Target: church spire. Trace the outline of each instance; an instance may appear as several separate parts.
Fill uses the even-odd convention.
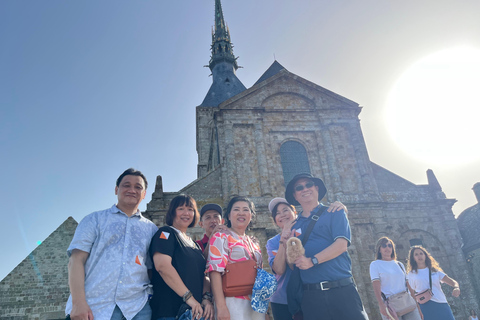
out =
[[[213,82],[208,92],[201,105],[201,106],[216,107],[223,102],[247,89],[236,76],[235,71],[239,68],[237,64],[236,59],[233,53],[233,46],[230,40],[230,33],[228,28],[225,23],[221,4],[220,0],[215,0],[215,26],[212,32],[211,59],[208,66],[212,73],[212,78]]]
[[[227,62],[233,65],[234,70],[238,70],[236,59],[233,53],[233,46],[230,39],[230,33],[228,27],[225,23],[221,2],[220,0],[215,0],[215,26],[213,31],[212,29],[212,42],[211,49],[212,55],[209,63],[209,67],[212,71],[216,64],[220,62]]]

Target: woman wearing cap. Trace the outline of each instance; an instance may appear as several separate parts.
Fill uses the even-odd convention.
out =
[[[197,319],[203,317],[207,320],[214,318],[211,296],[208,292],[209,286],[204,273],[206,261],[199,246],[186,234],[188,228],[194,227],[199,218],[195,200],[189,195],[179,195],[172,199],[165,218],[166,225],[160,228],[152,239],[149,251],[154,263],[155,269],[152,273],[152,281],[154,293],[150,303],[152,310],[152,319],[173,320],[179,315],[180,308],[184,302],[191,308],[192,318]]]
[[[292,228],[296,221],[297,214],[294,206],[288,203],[286,199],[282,198],[275,198],[270,201],[268,206],[275,224],[282,230],[279,234],[268,240],[266,246],[270,266],[276,277],[278,285],[277,289],[270,299],[273,315],[275,320],[291,320],[293,316],[288,309],[286,289],[291,271],[286,262],[286,244],[288,239],[294,235]],[[328,210],[329,212],[336,211],[343,209],[346,211],[346,207],[338,201],[331,204]]]
[[[246,230],[255,214],[255,208],[253,202],[245,197],[237,196],[230,200],[224,215],[228,229],[223,232],[217,232],[210,238],[207,265],[207,270],[210,274],[211,283],[215,304],[217,320],[264,320],[266,315],[254,311],[251,305],[249,296],[226,297],[222,288],[222,276],[227,265],[242,261],[254,259],[257,263],[257,267],[262,268],[262,258],[258,240],[245,234]]]
[[[409,295],[411,290],[407,290],[406,270],[403,264],[396,260],[396,253],[394,241],[387,237],[381,237],[376,243],[375,259],[377,259],[370,264],[370,275],[374,291],[378,304],[382,319],[387,320],[393,319],[392,310],[387,310],[387,306],[384,300],[393,295],[408,291]],[[403,320],[421,320],[421,316],[417,307],[412,311],[397,318]]]

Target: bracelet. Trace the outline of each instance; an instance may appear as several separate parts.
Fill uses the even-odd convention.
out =
[[[213,301],[213,296],[211,292],[205,292],[202,297],[202,300],[207,300],[211,302]]]
[[[460,289],[459,286],[457,286],[453,288],[453,290],[458,289]]]
[[[185,302],[193,295],[190,290],[187,289],[187,291],[183,296],[183,302]]]

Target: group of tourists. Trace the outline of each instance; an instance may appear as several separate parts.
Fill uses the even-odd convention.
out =
[[[406,269],[403,263],[397,260],[394,241],[387,237],[382,237],[377,241],[375,259],[370,265],[370,274],[376,299],[383,319],[388,320],[392,319],[415,320],[425,319],[454,320],[454,317],[441,286],[441,282],[453,287],[452,296],[457,297],[461,294],[458,282],[446,275],[440,267],[438,263],[424,247],[416,245],[410,248]]]
[[[266,313],[269,303],[275,320],[305,319],[358,320],[368,319],[352,275],[350,258],[347,249],[351,242],[351,233],[346,207],[337,201],[327,207],[319,203],[327,191],[322,180],[306,173],[296,175],[287,185],[284,198],[275,198],[270,201],[268,208],[276,225],[281,229],[280,233],[267,241],[266,247],[269,263],[274,276],[263,271],[262,251],[258,240],[246,233],[256,213],[254,204],[248,197],[236,196],[230,200],[225,210],[217,204],[209,203],[198,210],[196,202],[191,196],[182,194],[172,199],[165,216],[164,226],[159,228],[142,216],[138,208],[146,193],[147,180],[139,170],[128,169],[117,179],[115,191],[119,202],[109,209],[88,214],[79,224],[67,252],[69,256],[69,282],[71,294],[67,302],[66,313],[72,320],[124,320],[191,320],[257,320],[269,319]],[[454,287],[452,295],[457,296],[461,293],[457,282],[446,275],[431,256],[423,247],[415,246],[411,248],[407,269],[396,258],[395,245],[391,239],[384,237],[377,242],[376,259],[370,266],[373,287],[383,319],[454,319],[440,286],[441,281]],[[414,309],[399,310],[393,301],[406,292],[413,302]],[[206,231],[204,237],[196,242],[186,232],[198,224]],[[295,207],[301,207],[301,212],[297,214]]]

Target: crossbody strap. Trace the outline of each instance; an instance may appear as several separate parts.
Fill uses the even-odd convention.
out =
[[[405,284],[406,292],[408,292],[407,277],[406,271],[404,269],[401,263],[397,261],[397,263],[402,271],[403,271],[405,278]]]
[[[256,262],[258,263],[257,259],[256,258],[255,251],[253,245],[249,236],[247,234],[246,238],[247,248],[249,252],[250,257]]]
[[[306,229],[304,236],[302,240],[303,247],[308,240],[308,239],[314,227],[314,226],[326,209],[325,205],[320,207],[316,207],[318,208],[309,216],[310,221]],[[317,212],[321,210],[321,212],[319,213]]]
[[[408,293],[408,289],[407,282],[406,273],[401,263],[397,261],[397,263],[400,268],[404,274],[405,278],[405,288],[407,293]],[[385,302],[387,299],[384,293],[382,291],[381,294],[382,298]]]
[[[430,290],[432,290],[432,273],[430,267],[429,269],[429,282]]]

